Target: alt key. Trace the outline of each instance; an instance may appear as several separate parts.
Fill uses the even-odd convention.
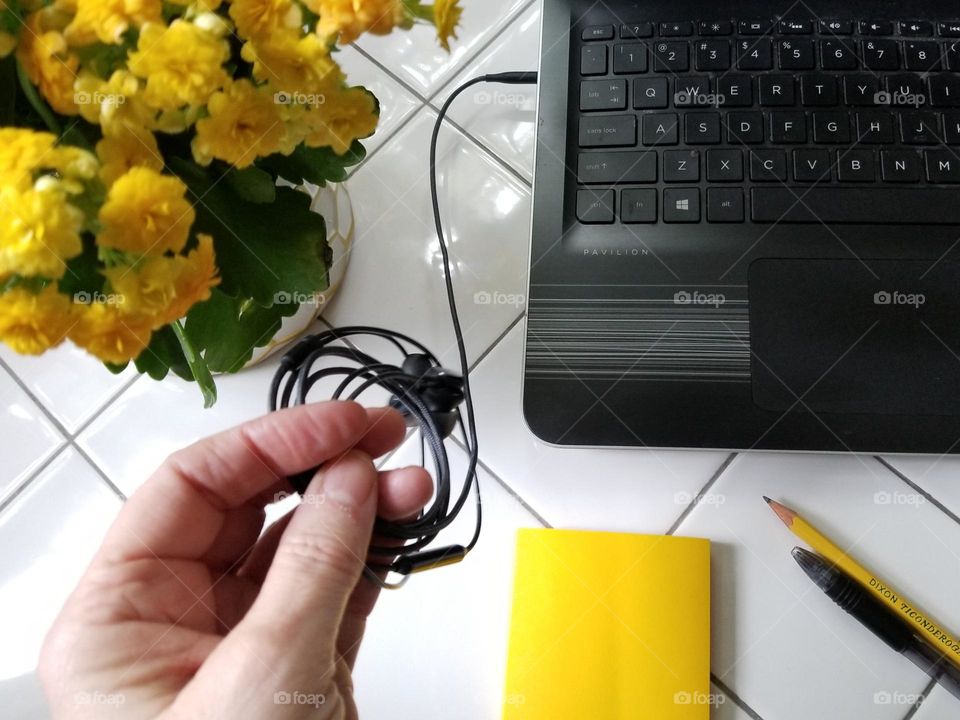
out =
[[[707,221],[715,223],[739,223],[744,221],[744,202],[743,193],[740,188],[710,188],[707,192]]]

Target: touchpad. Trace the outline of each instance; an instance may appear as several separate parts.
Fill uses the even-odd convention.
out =
[[[813,412],[930,415],[960,415],[960,264],[929,261],[761,259],[750,264],[748,281],[753,395],[755,404],[770,411],[808,410]]]

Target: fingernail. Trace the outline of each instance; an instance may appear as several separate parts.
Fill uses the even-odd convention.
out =
[[[346,456],[334,464],[325,474],[323,481],[323,493],[328,500],[344,506],[353,507],[362,506],[368,499],[373,489],[375,473],[360,464],[373,464],[369,458],[363,459],[352,456]]]

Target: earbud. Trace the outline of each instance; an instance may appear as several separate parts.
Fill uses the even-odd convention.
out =
[[[463,381],[461,377],[433,363],[427,355],[419,353],[410,353],[404,360],[401,366],[402,371],[407,375],[410,388],[415,391],[428,410],[443,438],[447,438],[453,431],[459,419],[458,407],[464,400]],[[419,422],[411,414],[402,400],[395,395],[390,398],[389,404],[403,414],[412,427],[417,426]]]

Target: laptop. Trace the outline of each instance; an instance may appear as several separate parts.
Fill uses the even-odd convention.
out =
[[[960,453],[960,6],[945,0],[828,2],[821,0],[758,2],[544,0],[523,399],[525,420],[536,437],[558,445],[942,453]]]

